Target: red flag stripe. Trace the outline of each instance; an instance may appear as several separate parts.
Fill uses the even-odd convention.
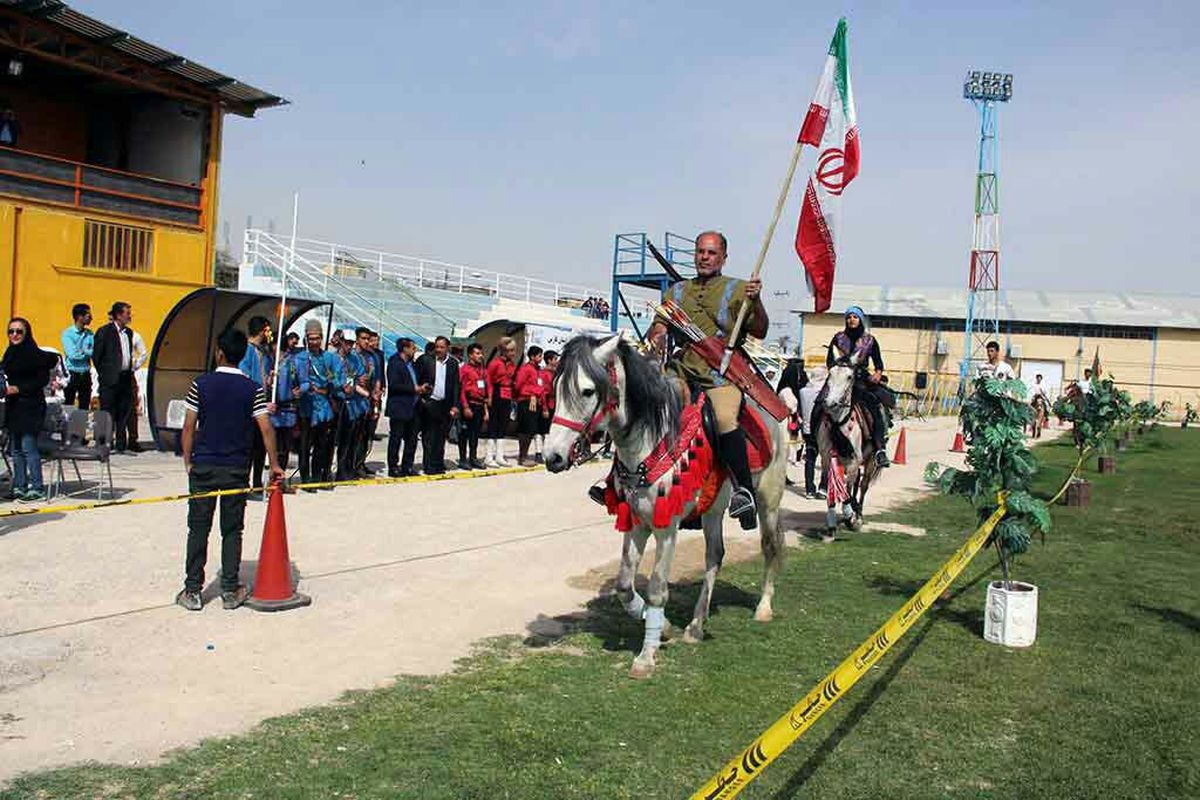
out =
[[[829,109],[816,103],[811,103],[799,134],[798,142],[819,147],[822,139],[829,114]]]
[[[809,288],[814,300],[814,312],[821,313],[830,308],[836,263],[836,253],[831,235],[821,210],[813,182],[810,177],[805,194],[795,241],[795,249],[804,266]]]

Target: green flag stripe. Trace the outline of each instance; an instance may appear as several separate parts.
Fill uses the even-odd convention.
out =
[[[851,101],[848,89],[849,83],[849,76],[846,44],[847,22],[843,16],[839,21],[829,48],[829,54],[837,60],[837,67],[834,77],[835,84],[843,107],[843,114],[846,119],[850,119],[850,110],[849,105]]]

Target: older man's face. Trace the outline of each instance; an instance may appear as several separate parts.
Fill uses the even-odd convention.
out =
[[[697,272],[700,277],[709,277],[720,274],[726,261],[727,254],[719,237],[713,234],[706,234],[701,236],[696,240],[695,247],[694,261]]]

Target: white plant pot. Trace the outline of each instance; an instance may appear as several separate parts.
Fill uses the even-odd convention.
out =
[[[1011,580],[1006,589],[1003,581],[993,581],[988,585],[984,624],[984,637],[987,641],[1010,647],[1027,647],[1032,645],[1036,637],[1038,591],[1035,585]]]

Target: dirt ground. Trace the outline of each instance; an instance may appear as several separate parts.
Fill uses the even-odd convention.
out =
[[[179,502],[0,520],[0,781],[29,770],[86,761],[142,763],[209,737],[245,731],[264,719],[335,699],[347,690],[384,686],[397,675],[446,672],[482,638],[504,634],[529,635],[540,620],[578,612],[614,575],[620,540],[609,518],[583,494],[602,471],[593,465],[556,477],[543,471],[459,481],[340,488],[336,491],[285,497],[291,555],[311,607],[275,614],[223,610],[218,601],[193,614],[171,604],[182,583],[186,504]],[[907,423],[908,465],[889,468],[869,499],[867,517],[921,492],[921,473],[928,460],[962,463],[950,452],[954,419]],[[168,453],[114,457],[114,481],[123,496],[153,496],[186,490],[180,462]],[[782,519],[794,543],[796,531],[821,524],[825,505],[788,490]],[[243,579],[251,577],[267,506],[259,501],[247,507]],[[700,533],[683,533],[674,578],[697,572],[704,566]],[[726,525],[728,559],[757,558],[757,536]],[[215,598],[220,536],[210,539],[207,598]]]

